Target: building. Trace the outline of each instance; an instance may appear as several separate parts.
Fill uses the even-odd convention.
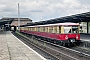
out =
[[[19,30],[18,25],[18,18],[10,18],[2,17],[4,18],[0,19],[2,21],[4,21],[8,23],[4,24],[4,30],[7,31],[9,30],[16,31],[18,28]],[[24,25],[28,23],[32,23],[32,20],[28,18],[20,18],[20,25]],[[9,22],[10,21],[12,22]]]
[[[13,19],[12,24],[11,22],[11,26],[18,26],[18,18],[3,18],[0,20],[8,20]],[[28,18],[20,18],[20,25],[24,25],[28,23],[32,23],[32,20]]]
[[[20,18],[20,25],[24,25],[28,23],[32,23],[32,20],[28,18]],[[12,25],[17,26],[18,26],[18,18],[14,18],[13,23],[12,21],[11,26],[14,26]]]
[[[80,22],[81,30],[80,34],[81,33],[89,33],[90,35],[90,22]]]

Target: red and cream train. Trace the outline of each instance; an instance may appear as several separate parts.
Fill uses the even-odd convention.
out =
[[[50,24],[42,25],[38,25],[30,26],[32,25],[28,26],[20,27],[20,32],[32,35],[36,36],[40,38],[43,38],[44,41],[45,39],[51,42],[55,42],[56,43],[64,46],[67,45],[74,44],[80,42],[80,36],[79,32],[80,28],[79,23],[75,23],[67,22],[65,23],[60,23]]]

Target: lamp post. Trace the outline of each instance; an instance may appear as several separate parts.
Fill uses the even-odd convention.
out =
[[[20,31],[20,14],[19,3],[18,4],[18,31]]]

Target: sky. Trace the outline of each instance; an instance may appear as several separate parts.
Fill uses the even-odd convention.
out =
[[[33,20],[33,22],[43,21],[52,19],[57,18],[68,16],[82,13],[86,12],[90,12],[90,0],[1,0],[0,3],[0,18],[4,17],[17,18],[18,18],[18,4],[19,2],[20,12],[20,18],[31,18],[29,19]]]

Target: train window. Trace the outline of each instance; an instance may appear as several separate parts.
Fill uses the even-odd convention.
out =
[[[45,32],[49,32],[49,27],[45,27]]]
[[[36,31],[38,31],[38,27],[36,27]]]
[[[29,31],[31,31],[31,28],[29,28]]]
[[[65,26],[64,29],[64,33],[79,33],[78,26]]]
[[[40,32],[40,28],[39,26],[37,31]]]
[[[27,31],[27,26],[26,29]]]
[[[32,28],[30,28],[30,31],[32,31]]]
[[[36,27],[33,27],[34,31],[36,31]]]
[[[33,31],[35,31],[35,27],[33,27]]]
[[[48,32],[48,27],[45,27],[45,32]]]
[[[40,27],[40,32],[42,32],[42,27]]]
[[[49,32],[49,27],[47,27],[47,32]]]
[[[33,31],[33,28],[31,26],[31,31]]]
[[[29,31],[29,28],[28,29]]]
[[[64,29],[64,33],[71,33],[72,29],[71,31],[71,26],[65,26]]]
[[[36,27],[34,27],[34,31],[36,31]]]
[[[61,26],[57,26],[57,32],[55,33],[61,33]]]
[[[29,29],[31,32],[31,27]]]
[[[24,29],[27,30],[27,28]]]
[[[22,30],[23,30],[23,27],[19,28]]]
[[[54,26],[53,29],[53,33],[61,33],[61,27],[59,26]]]
[[[57,33],[57,26],[54,26],[54,33]]]
[[[72,26],[72,33],[79,33],[79,31],[78,26]]]
[[[25,29],[26,31],[26,26]]]
[[[59,33],[61,33],[61,26],[59,26]]]
[[[28,30],[27,26],[26,29],[27,30]]]
[[[49,27],[49,32],[52,33],[53,33],[53,27]]]
[[[31,28],[30,26],[30,30],[31,32]]]
[[[33,28],[31,26],[31,31],[33,31]]]
[[[30,29],[31,28],[28,28],[28,32]]]
[[[42,32],[45,32],[45,27],[42,27]]]
[[[29,28],[29,31],[31,31],[31,28]]]
[[[28,29],[29,31],[29,28]]]

